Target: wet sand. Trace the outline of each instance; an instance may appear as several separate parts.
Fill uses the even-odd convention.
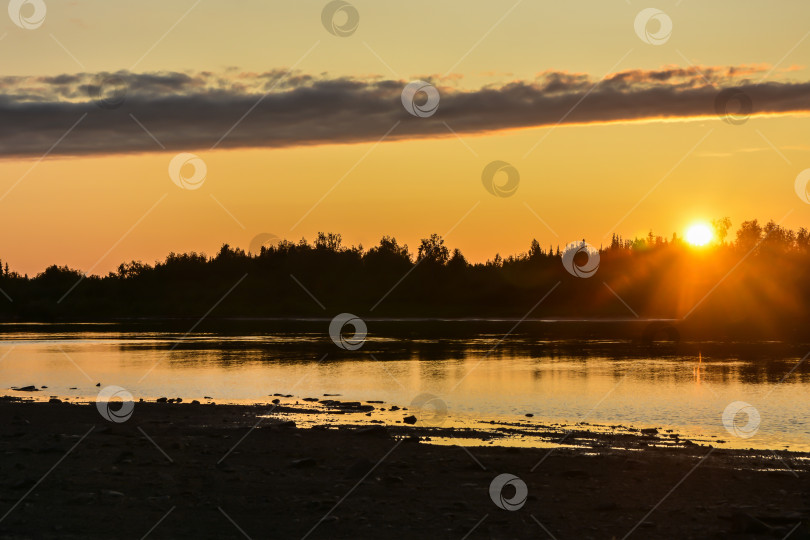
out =
[[[162,403],[136,403],[132,416],[120,424],[104,420],[94,404],[38,403],[0,400],[0,538],[442,538],[646,538],[785,538],[810,538],[810,474],[806,454],[734,451],[681,440],[674,443],[667,433],[635,432],[600,433],[583,426],[567,434],[561,448],[520,448],[500,446],[491,432],[463,432],[464,447],[451,444],[458,430],[404,424],[352,424],[341,419],[367,414],[334,404],[329,412],[310,403],[282,407]],[[500,509],[489,493],[494,479],[506,472],[526,484],[527,496],[522,507],[512,510]],[[317,427],[304,429],[288,418],[307,414],[331,416]],[[507,501],[515,494],[515,481],[500,492]]]

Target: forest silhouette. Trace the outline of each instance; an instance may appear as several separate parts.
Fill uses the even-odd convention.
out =
[[[598,249],[598,268],[589,279],[572,275],[563,265],[564,246],[543,248],[535,239],[527,252],[502,258],[499,254],[485,263],[470,264],[458,249],[451,250],[437,234],[421,240],[415,252],[386,235],[374,248],[345,247],[339,234],[319,233],[314,243],[282,241],[261,247],[256,254],[224,245],[214,257],[196,253],[172,254],[153,265],[132,261],[105,276],[86,275],[66,267],[52,266],[34,277],[23,276],[1,265],[0,287],[7,299],[0,298],[0,319],[7,321],[101,321],[144,318],[198,318],[331,317],[343,311],[370,318],[400,317],[599,318],[675,319],[708,336],[719,338],[732,335],[801,338],[810,319],[810,281],[805,278],[810,262],[810,233],[804,227],[795,232],[772,222],[745,221],[732,236],[728,218],[713,220],[714,240],[708,247],[692,247],[676,235],[666,238],[652,234],[630,240],[614,234],[611,243]],[[576,255],[575,264],[583,266],[586,253]]]

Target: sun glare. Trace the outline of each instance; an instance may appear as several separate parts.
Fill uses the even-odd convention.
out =
[[[706,224],[701,223],[690,226],[686,233],[686,239],[688,243],[694,246],[704,246],[712,241],[713,235],[711,227]]]

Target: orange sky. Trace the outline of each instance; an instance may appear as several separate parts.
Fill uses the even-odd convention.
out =
[[[797,198],[792,185],[797,174],[810,166],[809,118],[805,114],[753,117],[740,126],[712,117],[675,122],[618,123],[503,130],[482,135],[449,133],[395,142],[331,143],[305,147],[216,149],[180,148],[137,154],[52,155],[27,157],[6,157],[0,165],[0,228],[0,257],[18,271],[33,274],[54,263],[103,274],[126,260],[156,261],[171,251],[215,252],[223,242],[246,248],[255,235],[266,232],[294,241],[324,231],[342,232],[345,242],[370,247],[385,233],[415,248],[419,239],[437,231],[474,261],[525,251],[532,239],[557,246],[583,237],[597,246],[616,231],[624,236],[681,233],[693,222],[729,215],[735,227],[748,218],[781,220],[786,227],[810,226],[810,208]],[[673,36],[661,47],[644,43],[634,32],[633,21],[641,7],[592,2],[592,8],[474,2],[414,3],[407,9],[355,1],[362,20],[357,32],[345,39],[329,35],[320,22],[324,2],[287,3],[276,8],[257,2],[166,5],[156,2],[114,7],[96,0],[49,5],[43,26],[26,31],[5,20],[0,48],[15,52],[3,59],[5,75],[34,76],[126,70],[136,73],[168,71],[259,72],[290,67],[315,46],[296,68],[299,73],[365,79],[375,75],[403,81],[449,72],[462,77],[440,79],[463,90],[530,79],[547,70],[587,74],[595,82],[611,71],[668,67],[761,65],[774,81],[804,81],[809,78],[802,64],[810,45],[802,25],[810,11],[805,2],[785,2],[779,11],[753,2],[719,2],[710,7],[687,2],[659,6],[673,19]],[[182,151],[192,151],[205,161],[208,174],[200,190],[180,190],[168,176],[169,161]],[[520,173],[520,186],[513,197],[496,198],[482,187],[481,172],[494,159],[511,163]]]

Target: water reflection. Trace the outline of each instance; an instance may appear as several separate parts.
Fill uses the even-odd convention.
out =
[[[5,389],[30,385],[47,386],[37,397],[60,396],[74,400],[95,398],[96,383],[117,385],[144,399],[179,396],[187,400],[210,396],[218,402],[269,402],[273,393],[291,394],[300,398],[337,394],[347,401],[379,400],[406,407],[417,395],[427,392],[440,397],[447,405],[450,421],[525,418],[528,413],[539,422],[594,422],[675,429],[682,434],[720,440],[739,447],[809,449],[807,420],[810,403],[806,398],[810,366],[798,362],[808,352],[801,347],[776,343],[680,343],[676,349],[616,340],[538,340],[531,336],[515,335],[489,353],[503,335],[493,333],[461,338],[413,339],[374,336],[360,351],[343,351],[334,346],[326,333],[300,332],[234,334],[207,332],[183,338],[181,332],[103,330],[96,327],[90,331],[8,331],[0,344],[0,383]],[[736,440],[722,426],[721,413],[733,401],[751,402],[761,414],[762,424],[755,438]]]

